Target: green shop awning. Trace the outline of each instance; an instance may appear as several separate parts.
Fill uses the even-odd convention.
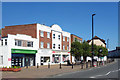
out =
[[[37,50],[33,50],[21,49],[11,49],[11,53],[18,53],[31,54],[36,54],[37,52]]]

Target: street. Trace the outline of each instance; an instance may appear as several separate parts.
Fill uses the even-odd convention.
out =
[[[93,68],[85,70],[78,71],[69,73],[61,74],[53,76],[52,78],[118,78],[118,71],[120,71],[120,68],[118,68],[118,61],[120,60],[116,59],[115,62],[104,66]],[[119,65],[120,67],[120,64]]]

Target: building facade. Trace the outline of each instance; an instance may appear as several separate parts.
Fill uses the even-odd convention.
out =
[[[70,58],[70,54],[71,38],[71,34],[68,32],[63,31],[59,25],[55,24],[49,27],[49,26],[44,25],[36,23],[36,24],[17,25],[13,26],[4,26],[6,27],[2,29],[1,38],[1,44],[0,48],[1,62],[0,66],[22,66],[20,67],[29,66],[46,65],[49,63],[52,64],[57,64],[62,63],[62,64],[66,63],[67,60],[71,60]]]
[[[93,38],[94,44],[98,45],[96,46],[101,46],[106,47],[106,45],[105,40],[102,39],[96,36],[94,37]],[[93,39],[86,41],[91,45],[92,44],[92,40]]]

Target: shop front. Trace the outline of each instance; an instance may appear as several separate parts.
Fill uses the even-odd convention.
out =
[[[32,50],[18,49],[12,49],[12,58],[11,65],[14,66],[18,66],[22,67],[27,66],[35,66],[35,55],[37,52],[37,50]]]

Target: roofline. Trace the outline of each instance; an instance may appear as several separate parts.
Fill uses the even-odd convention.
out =
[[[80,36],[74,35],[82,39],[84,38],[79,37]],[[70,34],[73,35],[75,34]]]

